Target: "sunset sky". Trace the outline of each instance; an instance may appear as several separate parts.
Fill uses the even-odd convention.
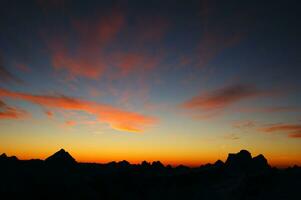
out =
[[[79,162],[104,162],[126,160],[132,163],[159,160],[165,164],[197,166],[220,159],[225,160],[229,152],[237,152],[242,149],[248,149],[253,156],[262,153],[273,166],[301,165],[301,39],[300,12],[296,1],[231,1],[140,1],[111,1],[41,0],[29,1],[3,0],[0,9],[0,153],[15,155],[20,159],[45,158],[63,147]]]

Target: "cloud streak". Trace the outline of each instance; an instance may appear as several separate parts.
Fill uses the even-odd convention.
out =
[[[234,84],[200,94],[191,98],[184,102],[180,106],[181,108],[194,113],[194,117],[201,119],[205,119],[215,117],[221,115],[223,111],[236,104],[242,101],[260,97],[277,95],[279,93],[276,91],[265,91],[258,88],[254,85],[240,84]]]
[[[133,132],[142,132],[146,126],[153,125],[157,121],[155,118],[147,116],[134,112],[127,111],[105,104],[78,99],[65,96],[36,95],[25,93],[15,92],[4,89],[0,89],[0,97],[12,98],[29,102],[39,105],[46,108],[57,108],[65,110],[69,110],[82,111],[96,116],[99,122],[107,124],[113,129],[122,131]]]
[[[1,54],[0,56],[0,84],[1,82],[6,83],[22,83],[22,81],[8,70],[6,68],[4,65],[3,61],[1,57]]]
[[[14,107],[11,107],[6,104],[2,101],[0,99],[0,119],[21,119],[27,116],[27,112],[22,109]]]
[[[238,111],[249,113],[269,113],[286,112],[297,112],[301,110],[301,108],[296,106],[268,106],[270,107],[254,108],[242,108]]]
[[[253,86],[247,85],[237,84],[239,85],[233,85],[219,89],[203,94],[194,97],[183,104],[183,107],[190,109],[193,108],[198,108],[206,110],[219,109],[223,109],[231,105],[244,99],[245,99],[257,96],[261,94],[262,93],[257,90],[257,88]]]
[[[275,125],[271,125],[264,127],[263,127],[258,130],[268,133],[273,133],[277,132],[284,133],[288,135],[288,137],[293,138],[301,138],[301,125],[297,124],[273,124]]]

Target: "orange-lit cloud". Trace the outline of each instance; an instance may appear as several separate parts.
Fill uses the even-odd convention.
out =
[[[293,138],[301,138],[301,131],[297,131],[299,132],[289,134],[288,137]]]
[[[155,53],[157,54],[150,54],[142,51],[124,52],[119,51],[111,54],[109,59],[108,62],[111,66],[116,66],[117,68],[113,73],[112,78],[118,78],[130,75],[131,74],[138,74],[142,75],[145,74],[156,67],[160,62],[163,58],[163,54],[160,52]]]
[[[127,111],[105,104],[98,103],[96,102],[86,101],[79,99],[63,96],[37,95],[31,95],[33,94],[15,92],[4,89],[0,89],[0,97],[5,97],[17,99],[27,101],[48,108],[58,108],[66,110],[84,111],[89,114],[95,115],[100,122],[108,124],[112,128],[116,130],[126,131],[131,132],[142,132],[146,126],[154,124],[157,120],[155,118],[143,115],[138,113]]]
[[[102,74],[105,67],[105,65],[101,60],[100,58],[95,58],[83,56],[72,57],[66,52],[55,52],[53,56],[53,60],[52,60],[54,68],[56,69],[65,70],[69,73],[69,77],[73,78],[79,76],[81,76],[93,79],[97,79]]]
[[[75,121],[67,120],[69,121],[65,121],[65,125],[68,126],[75,126],[76,124],[76,122]]]
[[[293,124],[277,124],[275,125],[268,126],[260,129],[263,131],[268,132],[287,131],[296,131],[301,130],[301,125]]]
[[[73,31],[54,36],[50,36],[45,33],[45,38],[46,44],[50,51],[52,64],[56,70],[66,72],[68,78],[83,77],[96,80],[105,74],[107,77],[115,79],[137,73],[148,73],[144,71],[149,71],[159,64],[163,57],[161,48],[156,47],[156,52],[151,51],[148,47],[156,41],[160,41],[166,34],[169,24],[166,19],[158,18],[139,21],[134,24],[133,30],[127,26],[127,20],[125,14],[119,10],[113,9],[111,12],[102,14],[94,19],[71,19],[71,25]],[[130,48],[124,49],[123,45],[117,42],[120,40],[130,42]],[[72,40],[75,36],[77,40],[75,44]],[[131,31],[135,33],[134,35]]]
[[[263,127],[258,130],[268,133],[272,133],[277,132],[284,133],[288,134],[288,137],[293,138],[301,138],[301,125],[297,124],[273,124],[275,125],[271,125],[264,127]]]
[[[50,118],[52,118],[54,114],[52,113],[54,112],[49,111],[45,111],[45,114]]]
[[[14,107],[11,107],[6,104],[2,101],[0,99],[0,119],[21,119],[27,116],[27,112],[22,109]]]
[[[74,30],[73,35],[77,37],[77,42],[75,46],[70,39],[70,35],[62,34],[51,39],[48,35],[47,38],[46,43],[52,54],[52,63],[55,69],[67,72],[68,76],[72,78],[79,76],[94,79],[99,78],[104,72],[107,62],[106,56],[103,52],[105,47],[116,38],[117,34],[121,31],[125,24],[125,15],[117,10],[114,10],[106,14],[103,14],[100,18],[79,20],[75,19],[72,20],[71,24]]]

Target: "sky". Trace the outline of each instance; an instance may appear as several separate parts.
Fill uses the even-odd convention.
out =
[[[159,160],[164,164],[196,166],[221,159],[225,160],[229,152],[237,152],[243,149],[249,150],[253,156],[264,154],[272,166],[301,165],[301,41],[300,14],[297,1],[207,1],[203,0],[179,1],[142,1],[126,0],[122,1],[34,0],[3,0],[0,11],[0,151],[24,159],[38,158],[42,160],[63,147],[79,162],[104,162],[127,160],[132,163]]]

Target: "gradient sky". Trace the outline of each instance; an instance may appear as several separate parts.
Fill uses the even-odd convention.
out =
[[[296,1],[200,1],[97,1],[45,0],[25,1],[3,0],[0,6],[0,151],[23,159],[38,158],[43,159],[61,148],[67,149],[79,162],[106,162],[124,159],[133,162],[160,160],[166,164],[196,166],[219,159],[225,160],[228,153],[248,149],[254,156],[260,153],[264,154],[272,165],[285,166],[301,163],[301,42],[300,38],[301,32],[299,8]]]

